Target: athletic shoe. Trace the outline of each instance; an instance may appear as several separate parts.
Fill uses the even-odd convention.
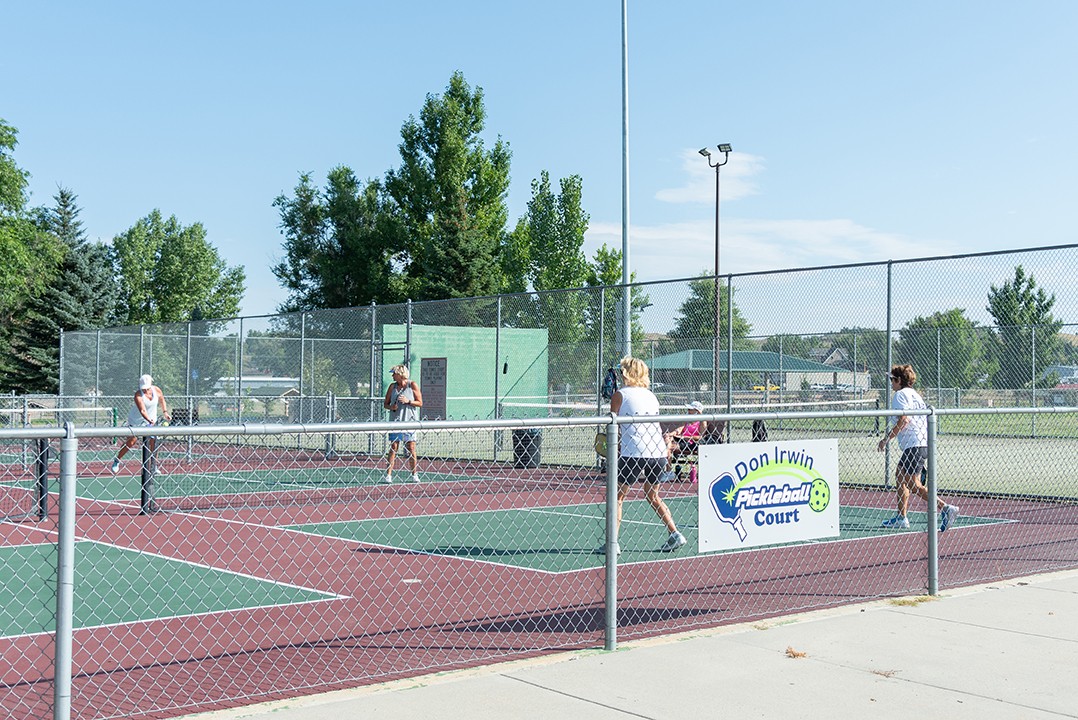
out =
[[[410,477],[410,482],[413,483],[419,483],[420,481],[419,475],[417,473],[413,473]]]
[[[660,551],[665,552],[673,551],[685,545],[688,542],[680,532],[676,531],[671,533],[667,540],[660,549]]]
[[[895,516],[882,522],[880,527],[895,529],[908,529],[910,525],[907,517],[899,515]]]
[[[119,469],[120,463],[119,459],[114,459],[111,465],[111,474],[117,474]]]
[[[943,509],[941,514],[940,533],[944,532],[953,525],[959,514],[959,507],[952,505],[946,505]]]
[[[606,549],[607,547],[605,543],[604,543],[595,550],[595,554],[604,555],[606,554]],[[621,551],[620,545],[616,554],[620,557]]]
[[[387,473],[384,478],[384,482],[390,485],[393,481],[391,473]]]

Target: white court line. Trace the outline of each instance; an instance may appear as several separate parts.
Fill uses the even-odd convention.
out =
[[[225,481],[254,486],[261,486],[266,493],[279,492],[272,487],[277,486],[309,490],[334,490],[343,487],[363,487],[364,483],[360,483],[340,485],[334,485],[326,487],[312,487],[312,484],[286,480],[269,480],[254,478],[235,477],[230,475],[207,473],[185,474],[179,475],[186,478],[205,479],[211,482]],[[189,495],[162,495],[163,498],[189,497]],[[164,474],[157,477],[179,477],[176,475]],[[228,494],[228,490],[222,490],[215,494]],[[259,471],[250,471],[254,474]]]
[[[110,628],[127,627],[141,623],[146,623],[188,618],[199,618],[209,616],[220,616],[241,611],[252,610],[273,609],[287,606],[312,604],[328,602],[339,598],[328,597],[323,599],[301,601],[292,603],[243,607],[216,610],[200,613],[165,616],[87,626],[74,627],[74,632]],[[6,636],[0,636],[0,639],[8,640],[22,638],[47,637],[53,637],[55,632],[40,632]]]
[[[340,595],[309,587],[282,582],[245,573],[226,569],[211,565],[173,557],[154,552],[125,547],[112,543],[89,539],[83,539],[78,542],[88,543],[113,548],[130,553],[134,553],[148,557],[153,557],[185,565],[214,571],[220,573],[249,579],[278,586],[326,595],[331,599],[345,599],[352,596]]]
[[[348,595],[337,595],[331,592],[320,589],[288,584],[257,576],[244,574],[208,564],[197,563],[157,553],[150,552],[84,537],[76,536],[75,542],[89,542],[105,546],[114,547],[121,550],[177,562],[260,581],[312,592],[318,592],[337,599],[345,599],[353,597]],[[226,523],[288,533],[296,531],[286,527],[260,524],[219,518],[211,518],[198,513],[189,513],[178,511],[166,511],[165,514],[183,516],[191,519],[211,523]],[[87,498],[78,498],[81,500],[114,505],[127,509],[136,508],[140,505],[111,500],[95,500]],[[57,534],[53,531],[46,531],[52,534]]]

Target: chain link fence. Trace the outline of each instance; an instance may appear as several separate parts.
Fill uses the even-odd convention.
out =
[[[716,323],[714,276],[632,285],[629,292],[633,352],[652,366],[656,394],[671,408],[694,399],[727,412],[761,405],[886,399],[890,364],[912,363],[929,397],[941,407],[1025,407],[1074,404],[1078,390],[1078,295],[1073,286],[1078,268],[1078,244],[1029,250],[720,276],[721,309]],[[62,336],[59,408],[127,408],[137,376],[148,372],[185,416],[211,422],[268,422],[372,421],[380,419],[389,366],[404,362],[432,400],[424,406],[424,420],[554,416],[565,409],[541,407],[554,404],[601,408],[600,385],[605,369],[616,364],[627,344],[619,336],[622,288],[604,287],[254,317],[66,333]],[[19,421],[19,408],[11,408],[0,420]]]
[[[562,409],[558,417],[402,423],[232,424],[139,428],[73,426],[0,429],[0,573],[0,646],[5,661],[0,706],[9,718],[161,718],[572,649],[616,647],[616,642],[1078,566],[1078,480],[1062,469],[1078,448],[1078,407],[946,408],[931,412],[929,487],[962,512],[949,532],[937,536],[932,508],[914,499],[909,532],[880,530],[880,521],[894,514],[893,456],[875,448],[893,411],[826,407],[794,412],[760,411],[659,416],[663,430],[696,419],[728,424],[728,438],[748,442],[754,420],[764,421],[768,437],[760,452],[785,441],[835,440],[841,486],[839,537],[756,547],[749,551],[700,552],[699,514],[709,478],[688,473],[661,485],[661,497],[687,544],[663,553],[668,531],[637,485],[629,490],[616,536],[617,442],[595,449],[600,432],[611,440],[637,420]],[[387,431],[418,429],[419,482],[401,468],[387,481]],[[110,469],[120,444],[136,440],[115,474]]]

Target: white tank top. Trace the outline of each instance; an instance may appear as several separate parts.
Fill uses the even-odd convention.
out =
[[[150,388],[148,393],[140,390],[146,415],[150,418],[151,423],[156,423],[158,413],[159,395],[153,388]],[[142,426],[147,424],[146,420],[139,411],[137,403],[130,408],[127,423],[128,426]]]
[[[619,426],[620,436],[620,455],[624,457],[640,457],[661,458],[666,456],[666,445],[658,422],[628,424]],[[633,386],[627,386],[620,389],[622,401],[618,412],[618,416],[640,416],[659,415],[660,411],[659,403],[656,397],[649,389]]]

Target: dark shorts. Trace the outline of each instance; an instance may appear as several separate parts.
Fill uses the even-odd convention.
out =
[[[665,457],[657,458],[623,457],[619,458],[618,477],[620,483],[629,484],[635,483],[642,478],[644,482],[656,483],[661,482],[661,476],[666,469],[667,461]]]
[[[677,438],[676,441],[676,451],[680,454],[696,454],[698,446],[697,440],[693,439]]]
[[[905,475],[913,475],[920,476],[921,472],[926,467],[927,455],[927,447],[915,447],[904,450],[899,460],[897,469]]]

